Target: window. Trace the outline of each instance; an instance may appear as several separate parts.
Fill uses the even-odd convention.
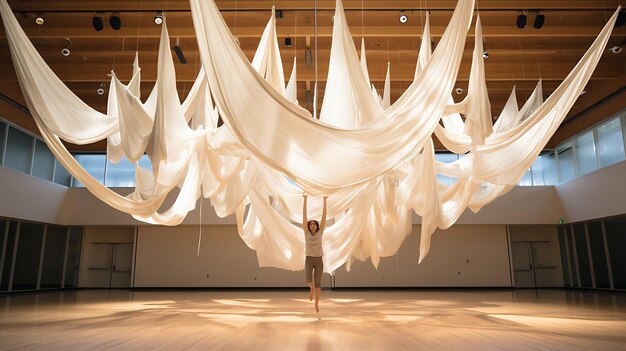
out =
[[[29,135],[21,131],[11,127],[9,127],[4,164],[5,166],[24,173],[30,174],[32,160],[33,146],[33,138]]]
[[[597,164],[594,140],[593,131],[590,131],[576,138],[576,159],[577,173],[579,176],[590,172],[597,169]]]
[[[562,182],[570,180],[575,178],[574,160],[571,141],[557,148],[558,163],[559,175],[559,181]]]
[[[115,164],[107,160],[107,168],[105,185],[109,187],[135,187],[135,164],[131,162],[125,157]]]
[[[65,186],[71,186],[71,182],[72,178],[71,174],[64,168],[58,160],[55,160],[54,182]]]
[[[625,159],[624,144],[622,132],[622,129],[619,118],[614,118],[597,127],[598,145],[598,154],[600,167],[604,167],[615,163]]]
[[[7,126],[4,122],[0,122],[0,165],[4,164],[4,153],[6,141],[6,132]]]
[[[75,157],[77,162],[91,175],[102,184],[104,184],[105,171],[106,159],[106,155],[102,154],[76,154]],[[82,183],[75,178],[73,186],[78,187],[85,187]]]
[[[55,159],[51,152],[45,143],[39,140],[36,140],[34,157],[32,173],[33,176],[52,181],[53,177],[55,163]]]

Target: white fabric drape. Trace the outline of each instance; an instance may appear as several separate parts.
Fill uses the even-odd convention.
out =
[[[129,85],[123,85],[114,73],[110,82],[107,114],[99,113],[80,101],[48,68],[19,26],[5,0],[0,0],[0,7],[11,53],[24,96],[44,139],[64,167],[102,201],[147,223],[175,225],[182,221],[201,196],[209,198],[219,216],[235,213],[240,236],[257,253],[260,265],[300,270],[304,263],[304,243],[300,225],[301,191],[310,193],[310,218],[320,216],[322,201],[314,195],[330,194],[328,214],[330,224],[324,235],[325,269],[330,272],[355,259],[371,259],[376,266],[381,258],[395,253],[411,229],[411,209],[422,216],[420,262],[427,255],[434,229],[450,227],[467,208],[475,211],[512,188],[527,170],[565,116],[596,67],[618,12],[613,16],[583,58],[544,104],[541,94],[541,82],[519,112],[514,91],[496,123],[492,126],[482,53],[482,31],[477,19],[469,94],[459,105],[453,102],[450,94],[455,82],[473,12],[473,0],[459,0],[453,16],[436,50],[431,54],[427,16],[414,81],[396,102],[391,104],[389,68],[382,100],[369,81],[363,38],[360,59],[346,23],[341,1],[337,0],[329,72],[319,121],[296,103],[296,61],[286,88],[276,33],[274,10],[251,63],[247,60],[225,24],[213,0],[189,0],[203,66],[184,103],[179,101],[166,23],[162,27],[156,85],[144,103],[139,94],[141,75],[137,58]],[[136,166],[136,187],[128,197],[121,196],[96,181],[72,157],[60,140],[82,144],[107,139],[107,156],[114,163],[125,157],[134,162],[146,152],[152,164],[152,171]],[[434,132],[450,151],[467,154],[456,162],[443,164],[436,161],[431,136]],[[437,173],[458,179],[450,186],[437,183]],[[179,189],[170,206],[161,210],[166,196],[174,189]],[[220,116],[225,125],[216,127]]]

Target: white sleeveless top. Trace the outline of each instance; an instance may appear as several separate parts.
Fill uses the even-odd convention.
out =
[[[314,236],[309,229],[305,235],[306,249],[306,256],[317,257],[323,257],[323,248],[322,244],[323,232],[322,230],[318,230],[318,231]]]

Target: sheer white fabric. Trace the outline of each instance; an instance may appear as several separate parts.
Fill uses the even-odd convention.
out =
[[[240,236],[258,255],[259,265],[298,270],[304,266],[304,238],[300,227],[303,190],[310,193],[309,216],[314,218],[322,213],[320,194],[330,195],[324,246],[326,271],[333,271],[354,259],[371,259],[376,266],[381,257],[395,254],[411,228],[411,209],[422,216],[420,261],[426,257],[434,229],[450,227],[467,208],[475,211],[510,190],[520,179],[552,135],[591,76],[610,35],[617,11],[576,67],[544,104],[540,84],[519,112],[514,91],[495,125],[491,121],[491,112],[485,81],[480,22],[477,18],[472,68],[467,98],[455,105],[451,97],[473,12],[473,0],[459,0],[453,16],[436,50],[432,54],[427,16],[414,81],[395,103],[390,102],[390,69],[387,75],[382,99],[370,83],[362,38],[360,60],[346,23],[341,1],[337,0],[328,78],[319,121],[296,103],[296,60],[286,88],[276,33],[274,10],[251,63],[244,56],[212,0],[190,0],[202,64],[202,68],[185,102],[179,101],[166,23],[163,23],[156,85],[144,103],[139,95],[141,73],[136,59],[130,83],[124,86],[113,73],[106,115],[98,112],[81,102],[48,68],[19,26],[5,0],[0,0],[0,9],[17,75],[28,105],[46,143],[65,168],[103,202],[148,223],[175,225],[181,222],[201,197],[208,197],[220,217],[235,213]],[[152,164],[152,171],[136,166],[136,187],[130,196],[122,197],[93,179],[66,150],[60,139],[81,144],[107,139],[107,156],[114,163],[125,157],[134,162],[146,152]],[[440,164],[434,159],[433,132],[450,151],[467,154],[452,164]],[[170,207],[159,212],[167,195],[175,188],[179,191]],[[458,179],[450,186],[437,183],[437,173]],[[216,127],[220,116],[225,125]]]

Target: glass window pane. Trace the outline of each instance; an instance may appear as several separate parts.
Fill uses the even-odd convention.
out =
[[[31,163],[33,142],[33,138],[29,135],[11,127],[9,129],[8,136],[5,159],[4,165],[15,170],[28,174],[30,174]]]
[[[3,159],[4,155],[4,151],[6,138],[5,137],[7,125],[4,123],[0,121],[0,166],[4,163]]]
[[[589,259],[586,237],[585,232],[584,224],[574,224],[574,236],[575,240],[576,252],[578,262],[578,266],[580,275],[580,281],[581,287],[592,287],[591,270]]]
[[[106,180],[105,185],[109,187],[135,187],[135,164],[131,162],[125,157],[116,164],[109,161],[107,165]]]
[[[540,154],[531,167],[532,178],[533,184],[531,185],[539,186],[544,185],[543,176],[543,168],[542,157]]]
[[[40,288],[60,288],[62,281],[65,252],[67,228],[55,226],[48,226],[46,234],[41,280]]]
[[[72,287],[77,287],[78,276],[79,268],[80,252],[82,236],[82,228],[71,228],[70,233],[67,256],[67,261],[65,281],[64,288]]]
[[[593,222],[588,222],[587,227],[589,235],[589,240],[591,248],[593,266],[596,286],[596,288],[610,288],[609,278],[604,242],[602,232],[601,223],[597,221]]]
[[[566,237],[566,233],[565,226],[559,226],[558,229],[559,242],[561,255],[561,261],[563,269],[564,286],[571,286],[569,261],[567,259],[567,245],[565,237]]]
[[[29,290],[36,289],[38,276],[44,225],[32,223],[22,222],[20,228],[14,273],[12,290]]]
[[[68,172],[58,160],[55,160],[54,182],[65,186],[71,186],[71,182],[72,178],[71,174]]]
[[[621,289],[626,290],[626,254],[624,254],[626,251],[626,217],[624,217],[605,221],[605,226],[607,243],[609,250],[610,262],[613,276],[614,286],[617,289]]]
[[[597,127],[598,143],[598,155],[601,168],[625,159],[624,141],[620,124],[620,118],[616,117]]]
[[[582,175],[590,172],[597,169],[597,165],[593,133],[594,132],[590,131],[576,138],[576,163],[578,170],[578,175]]]
[[[574,160],[571,142],[568,142],[557,149],[558,158],[559,180],[561,182],[567,181],[575,178]]]
[[[555,154],[552,152],[540,156],[542,173],[542,178],[544,185],[553,185],[557,184],[557,172]]]
[[[6,246],[5,257],[3,267],[2,278],[0,284],[0,291],[7,291],[9,287],[10,281],[10,276],[12,265],[14,253],[14,248],[17,230],[17,221],[10,221],[8,235],[6,239]]]
[[[524,175],[520,181],[518,185],[521,186],[532,186],[532,180],[531,169],[530,169],[526,171]]]
[[[8,223],[5,219],[0,219],[0,258],[2,257],[2,253],[5,248],[5,239],[7,235],[6,236],[6,231]],[[1,280],[2,272],[2,262],[0,262],[0,278]]]
[[[35,151],[32,174],[34,176],[51,181],[52,181],[53,173],[54,169],[55,159],[51,152],[45,143],[39,140],[36,140],[35,147]]]
[[[574,248],[574,237],[572,231],[572,227],[573,226],[569,225],[566,227],[566,231],[569,253],[572,280],[571,278],[571,287],[578,287],[578,268],[576,265],[576,254]]]
[[[97,180],[104,185],[104,172],[106,161],[106,155],[102,154],[76,154],[75,157],[78,163],[91,175]],[[75,179],[73,186],[78,187],[84,187],[84,185],[79,181]]]

